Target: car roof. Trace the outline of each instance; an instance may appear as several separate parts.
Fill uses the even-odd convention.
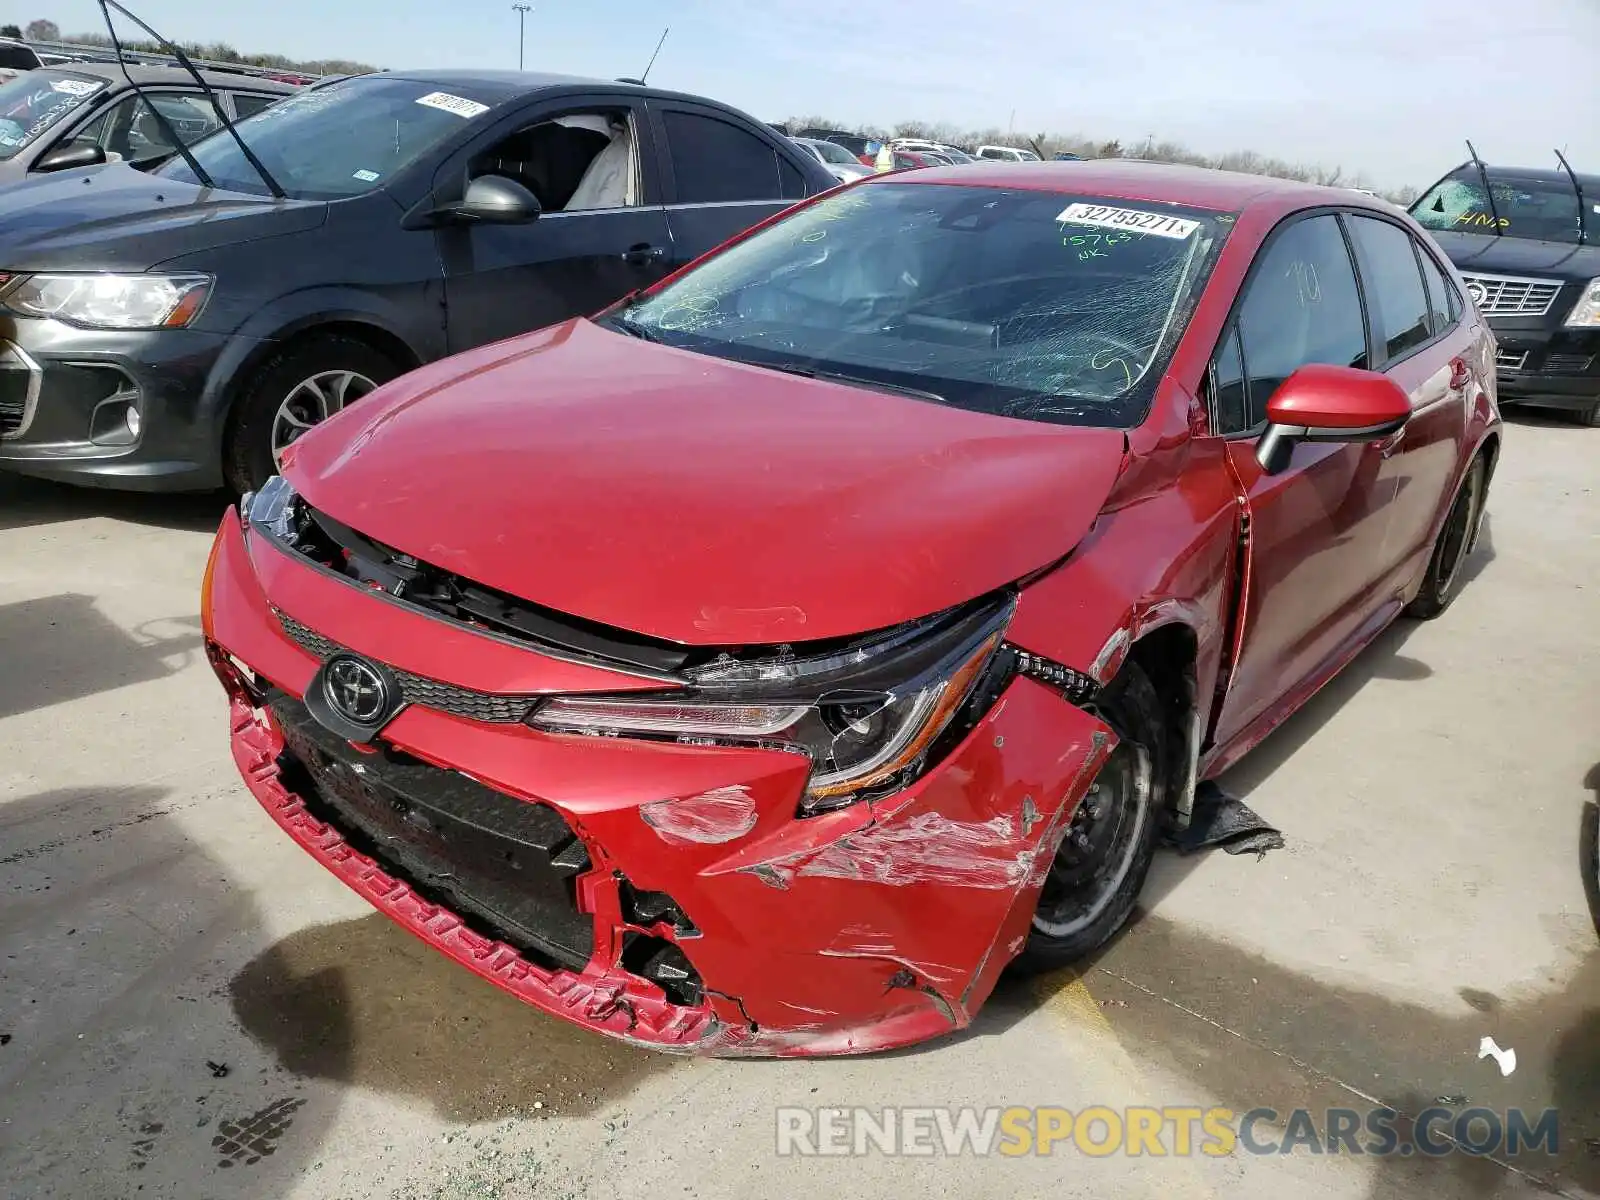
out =
[[[892,178],[920,184],[950,184],[1066,192],[1189,205],[1219,211],[1237,212],[1260,203],[1299,208],[1322,204],[1348,206],[1361,203],[1349,189],[1323,186],[1276,178],[1140,160],[1031,161],[1019,163],[997,163],[983,160],[951,170],[925,169]]]
[[[295,86],[256,76],[238,73],[201,70],[200,75],[211,87],[233,89],[245,87],[266,92],[288,94],[296,90]],[[126,64],[127,75],[138,85],[194,85],[193,77],[184,69],[134,64]],[[126,82],[122,64],[74,61],[48,66],[42,69],[107,79],[115,83]]]
[[[698,95],[671,91],[619,80],[532,71],[415,69],[411,70],[392,70],[361,77],[366,78],[394,78],[446,88],[453,87],[473,88],[482,96],[492,96],[496,104],[531,95],[544,90],[594,90],[609,93],[631,93],[658,99],[677,99],[732,112],[737,111],[727,104]],[[781,136],[776,129],[770,129],[774,136]]]

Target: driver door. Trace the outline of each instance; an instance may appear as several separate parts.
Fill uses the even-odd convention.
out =
[[[498,123],[447,159],[435,176],[435,196],[441,203],[460,198],[471,178],[496,174],[521,184],[537,197],[543,210],[537,218],[520,224],[443,225],[434,231],[445,280],[448,344],[453,353],[601,310],[628,293],[663,277],[671,261],[670,238],[650,131],[642,104],[628,96],[594,96],[532,106]]]
[[[1271,236],[1253,266],[1234,319],[1213,363],[1210,385],[1213,427],[1228,439],[1228,459],[1245,500],[1247,558],[1227,690],[1214,724],[1213,741],[1222,747],[1280,706],[1284,697],[1309,681],[1391,615],[1392,589],[1383,588],[1393,566],[1386,543],[1396,489],[1393,476],[1385,470],[1385,442],[1338,444],[1306,442],[1296,445],[1288,469],[1269,476],[1255,460],[1270,395],[1300,366],[1317,363],[1365,368],[1373,361],[1361,295],[1348,244],[1337,215],[1324,213],[1291,219]]]

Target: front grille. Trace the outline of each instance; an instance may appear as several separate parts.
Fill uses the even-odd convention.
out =
[[[1519,371],[1523,369],[1529,356],[1529,351],[1510,351],[1502,349],[1497,352],[1496,363],[1498,369],[1512,371]]]
[[[483,932],[543,961],[581,970],[593,954],[593,920],[577,909],[574,883],[591,865],[585,846],[553,808],[503,794],[454,771],[434,766],[385,746],[367,754],[318,725],[301,703],[276,690],[267,700],[286,741],[281,764],[287,785],[304,799],[317,818],[335,826],[355,848],[434,903],[443,904]]]
[[[395,668],[384,663],[397,679],[405,702],[467,719],[499,724],[511,724],[523,722],[536,702],[537,697],[493,694],[468,689]],[[275,608],[274,614],[289,636],[303,649],[321,661],[347,649]]]
[[[1593,360],[1592,356],[1571,354],[1552,354],[1545,357],[1544,366],[1547,371],[1555,373],[1582,374],[1588,370]]]
[[[1542,316],[1547,313],[1563,286],[1560,281],[1531,278],[1465,274],[1463,278],[1479,310],[1485,315],[1528,316]]]
[[[42,382],[42,371],[26,352],[6,341],[0,341],[0,440],[18,437],[25,432],[32,419]]]

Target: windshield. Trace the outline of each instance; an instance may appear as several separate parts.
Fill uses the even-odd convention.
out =
[[[844,147],[832,142],[822,141],[814,141],[809,143],[818,151],[825,162],[837,164],[858,164],[857,158],[849,153]]]
[[[610,318],[609,325],[636,336],[737,361],[906,391],[956,407],[1045,422],[1128,427],[1142,420],[1162,364],[1184,327],[1232,217],[1166,205],[1043,192],[945,185],[871,182],[831,194],[706,260],[702,265]]]
[[[1579,240],[1579,201],[1570,181],[1551,182],[1520,180],[1489,172],[1492,191],[1492,206],[1476,167],[1468,166],[1457,170],[1434,186],[1411,207],[1411,215],[1428,230],[1495,235],[1496,219],[1503,236],[1576,244]],[[1591,225],[1600,224],[1600,211],[1591,220]]]
[[[0,161],[9,160],[72,112],[83,107],[108,86],[108,81],[90,76],[51,70],[33,70],[0,86]]]
[[[358,195],[378,187],[441,142],[459,133],[468,121],[489,111],[490,103],[455,91],[447,92],[425,83],[378,75],[357,77],[291,96],[235,125],[240,135],[292,199],[331,200]],[[231,137],[223,130],[190,147],[193,155],[219,188],[264,195],[269,191]],[[191,183],[199,181],[185,162],[176,158],[154,174]]]

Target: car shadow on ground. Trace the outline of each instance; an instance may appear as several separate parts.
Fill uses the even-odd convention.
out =
[[[107,691],[164,678],[190,666],[201,651],[203,640],[198,616],[185,615],[143,624],[130,633],[101,614],[93,597],[70,592],[0,606],[0,646],[4,647],[4,669],[0,671],[0,719]]]
[[[1582,431],[1586,429],[1573,414],[1560,410],[1518,405],[1505,406],[1502,402],[1501,415],[1506,424],[1517,426],[1560,428]]]
[[[181,823],[186,801],[165,787],[111,785],[54,790],[0,802],[0,1147],[7,1196],[206,1196],[221,1200],[274,1200],[289,1193],[318,1153],[341,1100],[332,1089],[311,1087],[281,1071],[238,1030],[222,992],[227,961],[237,961],[266,938],[263,916],[222,863],[203,850]]]
[[[0,531],[33,527],[104,516],[124,523],[182,531],[209,532],[217,527],[231,499],[224,492],[156,494],[75,487],[0,472]]]

